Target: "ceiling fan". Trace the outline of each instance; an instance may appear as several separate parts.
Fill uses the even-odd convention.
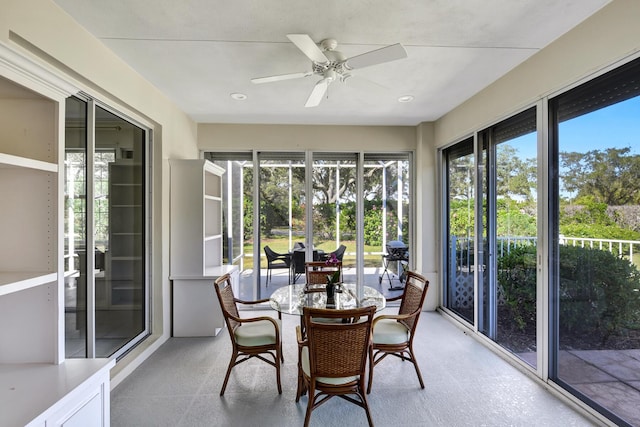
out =
[[[259,84],[318,75],[322,77],[315,85],[305,104],[305,107],[314,107],[319,105],[327,90],[329,85],[336,80],[344,81],[351,76],[350,71],[408,57],[404,47],[399,43],[361,54],[347,59],[341,52],[335,50],[338,44],[335,39],[324,39],[317,45],[308,34],[288,34],[287,36],[312,62],[312,71],[255,78],[251,79],[252,83]]]

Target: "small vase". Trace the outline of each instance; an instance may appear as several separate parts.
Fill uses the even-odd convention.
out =
[[[333,304],[334,302],[335,285],[332,283],[327,283],[326,287],[327,299],[327,303],[329,304]]]

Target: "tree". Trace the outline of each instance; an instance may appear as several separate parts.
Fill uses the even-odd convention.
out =
[[[536,184],[536,163],[535,159],[524,159],[518,156],[516,147],[506,144],[500,144],[497,148],[497,195],[510,198],[521,199],[528,201],[532,201],[532,190]]]
[[[595,202],[602,203],[611,206],[616,206],[640,203],[640,163],[640,155],[630,155],[631,148],[610,148],[603,150],[593,150],[585,153],[571,152],[560,153],[564,189],[579,198],[591,196]]]

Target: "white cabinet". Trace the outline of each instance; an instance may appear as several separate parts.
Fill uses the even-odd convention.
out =
[[[175,276],[204,276],[207,268],[217,267],[222,264],[222,201],[221,197],[223,169],[206,160],[186,160],[170,159],[171,187],[170,197],[171,203],[171,228],[170,275]]]
[[[96,420],[90,425],[109,425],[109,370],[115,362],[107,360],[64,360],[63,240],[62,132],[64,128],[64,101],[71,92],[52,76],[0,44],[0,201],[0,317],[0,425],[52,425],[54,418],[71,420],[78,411],[83,420]],[[92,385],[97,403],[84,407],[86,384]]]
[[[236,266],[222,265],[222,179],[223,169],[206,160],[194,159],[169,159],[171,172],[170,213],[171,232],[170,245],[170,277],[172,281],[173,311],[173,336],[215,336],[224,326],[224,321],[213,286],[213,281],[225,273],[230,273],[237,284]]]
[[[110,418],[110,401],[109,372],[116,362],[105,359],[69,359],[60,364],[0,364],[0,426],[108,426]]]

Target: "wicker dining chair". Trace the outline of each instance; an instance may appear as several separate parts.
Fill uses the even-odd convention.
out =
[[[298,372],[298,387],[296,395],[296,403],[304,393],[309,393],[304,425],[308,427],[312,411],[335,395],[364,408],[369,425],[373,426],[365,391],[366,366],[370,344],[372,320],[376,308],[374,306],[345,310],[319,309],[304,307],[303,312],[303,320],[305,327],[304,337],[301,326],[297,326],[296,331],[299,351]],[[327,323],[323,321],[328,318],[337,320],[337,322]]]
[[[367,394],[371,391],[374,367],[388,355],[392,355],[412,363],[418,376],[420,385],[424,390],[424,382],[413,349],[413,341],[424,301],[428,290],[429,282],[422,275],[409,270],[406,275],[406,279],[403,295],[391,298],[387,298],[387,302],[401,299],[398,314],[378,315],[373,322],[372,345],[370,349],[370,355],[369,376]]]
[[[225,274],[214,281],[214,286],[225,320],[232,345],[232,354],[221,390],[220,395],[224,394],[232,369],[237,365],[255,357],[275,367],[278,393],[282,394],[280,369],[283,358],[281,336],[281,321],[268,316],[241,318],[239,314],[237,304],[255,304],[270,301],[266,299],[253,301],[243,301],[234,297],[229,274]],[[265,355],[269,355],[273,360],[268,359]]]
[[[305,262],[305,269],[306,285],[312,285],[327,284],[327,276],[334,274],[337,271],[339,271],[340,281],[342,281],[342,262],[340,261],[328,264],[324,261]]]

